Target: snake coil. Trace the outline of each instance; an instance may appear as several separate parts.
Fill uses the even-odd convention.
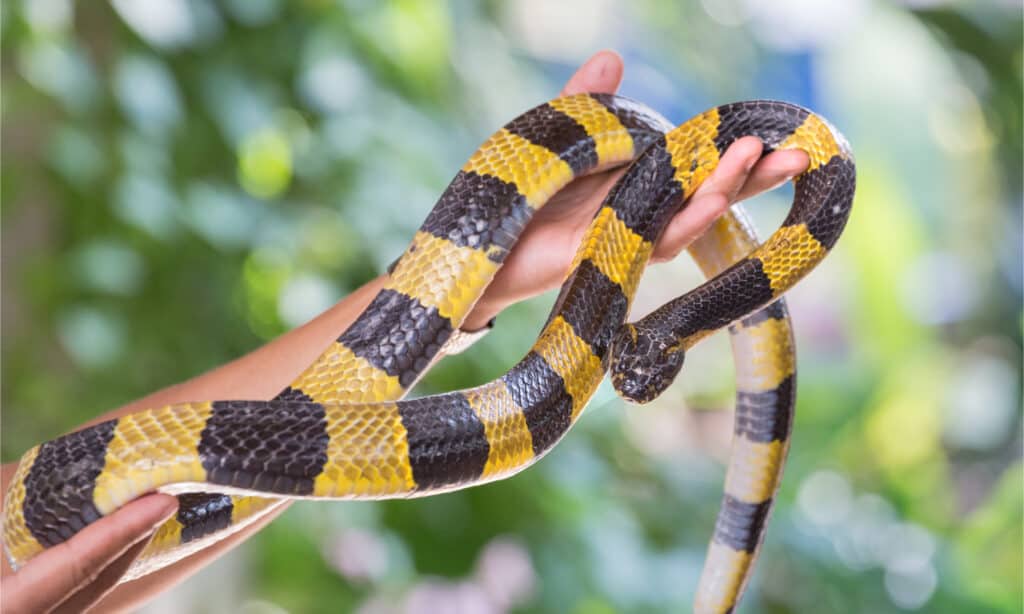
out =
[[[679,370],[685,350],[717,329],[729,326],[738,370],[737,413],[724,497],[694,606],[700,612],[728,612],[736,605],[757,554],[787,451],[794,396],[795,363],[790,323],[780,296],[815,266],[836,242],[849,214],[854,190],[854,164],[847,142],[825,120],[795,105],[765,100],[719,106],[675,128],[641,104],[613,95],[585,94],[556,99],[528,111],[491,136],[457,174],[393,268],[384,287],[357,320],[275,399],[184,403],[138,412],[59,437],[26,451],[6,497],[3,518],[3,548],[15,568],[145,492],[158,491],[179,494],[179,513],[164,525],[124,579],[141,576],[207,546],[259,518],[288,499],[373,499],[429,495],[499,479],[524,469],[550,450],[576,421],[610,365],[616,388],[628,398],[645,401],[656,396]],[[588,227],[547,323],[529,354],[500,378],[479,387],[407,401],[399,400],[440,354],[493,277],[534,212],[573,178],[633,161]],[[623,325],[641,275],[665,223],[706,178],[732,141],[747,134],[761,138],[766,151],[795,148],[808,152],[811,166],[795,179],[795,204],[782,226],[761,246],[737,207],[690,248],[709,281],[634,324]]]

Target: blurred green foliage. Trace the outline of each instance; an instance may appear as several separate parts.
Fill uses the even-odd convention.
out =
[[[228,361],[303,321],[379,273],[402,249],[448,180],[480,141],[509,118],[554,94],[577,63],[599,47],[616,46],[627,60],[625,91],[678,120],[730,99],[777,97],[812,106],[838,123],[858,155],[859,193],[849,229],[828,262],[791,295],[800,353],[799,402],[791,458],[762,559],[742,612],[1013,612],[1021,606],[1021,127],[1022,21],[1017,3],[876,2],[488,2],[207,0],[116,1],[111,5],[35,0],[2,3],[3,460],[13,461],[26,449],[126,401]],[[577,613],[684,611],[690,603],[718,503],[731,423],[731,363],[721,338],[691,355],[682,380],[652,408],[626,408],[604,388],[577,429],[538,467],[500,483],[430,499],[384,503],[300,504],[236,553],[149,606],[152,611],[568,612]],[[527,349],[551,302],[549,296],[511,309],[491,335],[466,355],[449,359],[428,376],[417,395],[480,383],[503,372]],[[649,308],[697,281],[693,268],[683,262],[650,270],[639,304]],[[763,230],[778,224],[788,203],[776,193],[751,205]]]

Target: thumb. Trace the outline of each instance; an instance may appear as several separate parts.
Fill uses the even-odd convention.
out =
[[[601,93],[614,93],[618,88],[621,82],[623,74],[623,62],[621,57],[615,52],[611,50],[603,50],[596,53],[581,66],[570,78],[559,95],[569,95],[588,92]]]

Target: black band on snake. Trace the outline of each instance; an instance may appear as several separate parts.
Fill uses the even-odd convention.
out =
[[[16,567],[147,491],[180,494],[180,512],[165,525],[125,578],[141,576],[217,541],[291,498],[372,499],[429,495],[499,479],[524,469],[550,450],[577,420],[610,365],[616,388],[627,398],[646,402],[661,392],[678,372],[687,348],[718,329],[730,327],[739,374],[734,442],[722,504],[694,608],[699,612],[728,612],[735,606],[756,557],[788,447],[795,388],[795,361],[789,320],[780,296],[815,266],[834,245],[850,213],[854,188],[854,164],[847,142],[824,119],[789,103],[758,101],[719,106],[675,128],[642,105],[617,96],[585,94],[556,99],[526,112],[492,136],[458,173],[390,273],[388,283],[356,321],[273,401],[199,401],[144,411],[102,423],[34,447],[24,455],[5,502],[3,536],[6,555]],[[489,283],[535,211],[575,177],[633,161],[631,167],[610,192],[588,228],[549,319],[529,354],[499,379],[476,388],[407,401],[399,400],[436,359]],[[767,151],[795,148],[808,152],[810,168],[797,177],[794,204],[782,227],[761,246],[736,207],[690,248],[711,280],[632,325],[622,326],[654,244],[665,224],[708,175],[732,141],[749,134],[761,139]]]

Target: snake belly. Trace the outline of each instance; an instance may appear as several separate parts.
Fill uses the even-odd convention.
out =
[[[4,540],[8,555],[18,564],[145,492],[192,490],[292,498],[378,498],[420,496],[486,482],[520,471],[548,451],[574,423],[604,375],[611,340],[623,323],[642,271],[664,224],[714,167],[719,157],[736,138],[753,133],[770,148],[802,148],[811,156],[811,168],[798,178],[792,215],[765,245],[688,295],[699,296],[713,312],[683,337],[689,344],[768,305],[813,267],[834,243],[848,215],[853,192],[853,163],[844,140],[816,115],[786,103],[753,102],[717,107],[661,137],[655,130],[661,122],[636,104],[617,97],[593,95],[555,100],[528,113],[558,113],[573,120],[588,146],[568,148],[600,166],[614,141],[623,160],[644,149],[614,188],[589,227],[548,321],[530,353],[501,378],[476,388],[408,401],[379,402],[400,396],[412,384],[471,308],[534,209],[575,175],[573,155],[555,153],[550,132],[503,128],[474,156],[446,192],[459,183],[478,209],[491,211],[496,185],[515,193],[491,224],[453,213],[439,203],[392,274],[389,285],[348,331],[284,393],[273,401],[222,401],[182,404],[136,413],[59,438],[30,450],[22,460],[5,507]],[[433,290],[453,273],[425,256],[432,246],[488,278],[476,293]],[[596,111],[592,117],[614,125],[617,138],[605,141],[563,107],[578,104]],[[423,341],[408,356],[401,342],[411,331],[423,332]],[[532,170],[517,175],[508,155],[534,161]],[[463,187],[468,176],[479,182],[474,190]],[[479,236],[489,229],[489,243]]]
[[[795,402],[796,355],[791,322],[783,297],[761,310],[732,324],[728,329],[736,371],[736,396],[733,441],[725,483],[725,490],[695,597],[694,611],[701,613],[730,613],[740,599],[759,553],[776,492],[780,484],[787,454]],[[730,214],[721,218],[701,237],[691,245],[690,251],[701,270],[708,278],[716,275],[754,251],[758,245],[756,234],[742,209],[735,207]]]

